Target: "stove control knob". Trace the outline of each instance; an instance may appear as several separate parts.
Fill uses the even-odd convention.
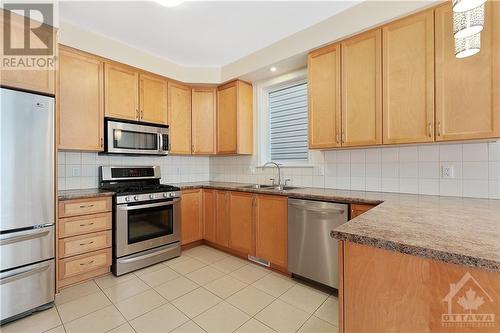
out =
[[[127,202],[128,202],[130,201],[130,197],[128,195],[127,198],[126,196],[124,200]]]
[[[172,192],[170,192],[169,195],[170,198],[172,198],[176,195]]]
[[[149,194],[149,198],[152,199],[154,199],[154,194]]]
[[[139,200],[139,196],[135,195],[134,198],[135,201],[138,201]]]
[[[163,193],[163,197],[166,198],[168,197],[168,193]]]

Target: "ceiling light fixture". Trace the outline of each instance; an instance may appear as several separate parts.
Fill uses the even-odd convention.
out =
[[[482,31],[484,26],[485,8],[484,4],[470,10],[462,12],[457,12],[453,13],[453,18],[454,38],[464,38],[469,36],[474,35]]]
[[[456,12],[462,12],[470,10],[482,5],[487,1],[485,0],[453,0],[453,11]]]
[[[186,0],[155,0],[153,1],[160,5],[166,7],[175,7],[181,5]]]
[[[479,52],[480,50],[480,33],[463,38],[455,38],[455,54],[456,58],[463,58],[471,56]]]
[[[277,68],[273,66],[273,67],[270,68],[270,71],[273,72],[277,71]]]

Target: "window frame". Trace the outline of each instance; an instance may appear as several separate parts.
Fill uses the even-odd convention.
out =
[[[257,105],[258,107],[257,118],[258,132],[257,141],[258,167],[263,167],[264,163],[271,162],[270,153],[270,130],[269,107],[269,93],[276,90],[303,83],[307,83],[307,69],[303,68],[256,84]],[[308,149],[308,158],[302,162],[294,161],[275,161],[285,167],[313,167],[311,164],[311,159],[310,152]]]

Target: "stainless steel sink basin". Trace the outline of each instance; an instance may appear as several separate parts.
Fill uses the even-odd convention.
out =
[[[283,191],[297,189],[300,187],[286,186],[277,186],[273,188],[276,190]]]
[[[242,188],[253,189],[267,189],[272,188],[275,186],[271,185],[255,184],[252,184],[252,185],[243,186]]]

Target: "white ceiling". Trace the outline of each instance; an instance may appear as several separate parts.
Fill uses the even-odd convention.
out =
[[[214,2],[189,1],[171,9],[150,1],[68,1],[59,3],[60,19],[85,29],[92,31],[136,48],[159,56],[180,65],[192,67],[222,67],[282,39],[328,18],[359,3],[359,1],[240,1]]]

